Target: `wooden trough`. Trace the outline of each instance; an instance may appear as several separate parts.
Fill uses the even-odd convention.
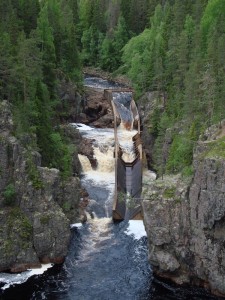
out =
[[[142,145],[140,133],[140,120],[137,108],[132,96],[130,107],[131,112],[134,121],[133,126],[137,130],[137,134],[132,138],[133,140],[135,156],[134,160],[131,162],[125,162],[122,158],[123,152],[119,145],[117,133],[117,125],[121,120],[115,104],[113,100],[113,93],[128,92],[133,92],[129,89],[125,89],[113,90],[108,89],[104,91],[104,95],[106,99],[110,100],[112,106],[114,118],[114,126],[115,148],[114,152],[115,160],[115,190],[113,206],[113,219],[115,220],[134,219],[138,220],[143,219],[140,202],[142,187]]]

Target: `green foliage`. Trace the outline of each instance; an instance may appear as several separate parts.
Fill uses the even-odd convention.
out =
[[[176,135],[174,138],[170,149],[168,161],[167,160],[166,167],[167,171],[170,172],[175,173],[181,171],[184,167],[189,166],[192,162],[193,142],[188,139],[184,136],[180,135]]]
[[[221,158],[225,158],[225,137],[221,137],[223,138],[220,138],[215,141],[208,143],[207,144],[207,149],[203,156],[209,158],[217,158],[215,157]]]
[[[29,219],[24,214],[19,207],[14,207],[16,208],[12,208],[9,214],[7,221],[8,226],[9,230],[9,236],[11,237],[16,233],[21,239],[21,246],[24,250],[25,249],[30,246],[29,241],[31,240],[33,229],[32,225]],[[8,245],[10,248],[10,243],[13,243],[13,241],[9,239],[8,241]]]
[[[182,176],[185,177],[189,177],[193,176],[194,172],[193,166],[191,165],[192,166],[187,166],[183,168],[182,172]]]
[[[3,192],[4,199],[3,204],[6,206],[13,206],[15,203],[16,197],[16,193],[14,185],[11,183],[7,185]]]
[[[36,142],[26,144],[26,148],[30,151],[34,148],[42,153],[42,161],[44,166],[55,167],[60,169],[64,177],[68,177],[71,172],[71,154],[60,132],[55,125],[60,122],[59,116],[56,112],[59,101],[57,94],[59,85],[59,79],[73,81],[73,86],[81,87],[82,78],[80,58],[80,54],[78,50],[78,24],[79,22],[77,1],[55,0],[44,1],[32,0],[9,1],[1,0],[0,6],[0,99],[6,99],[12,103],[14,122],[14,134],[23,141],[25,136],[38,137]],[[42,188],[43,184],[40,179],[37,169],[33,162],[31,157],[28,157],[28,170],[29,176],[33,184],[37,188]],[[99,2],[97,6],[94,4],[96,13],[100,7]],[[96,22],[100,22],[100,15],[97,16]]]
[[[1,0],[0,5],[0,98],[9,100],[13,104],[17,136],[21,136],[26,132],[37,134],[37,145],[42,155],[44,166],[60,167],[62,174],[69,174],[70,154],[62,134],[55,127],[59,121],[55,111],[58,103],[57,92],[59,78],[75,81],[75,85],[80,86],[82,81],[81,64],[98,67],[111,72],[123,72],[131,79],[137,98],[145,92],[157,90],[164,100],[159,111],[154,112],[152,131],[156,138],[155,153],[155,167],[163,175],[166,162],[162,152],[166,129],[184,119],[186,125],[185,132],[182,137],[175,137],[173,142],[178,148],[172,145],[167,170],[176,171],[183,169],[191,162],[191,149],[200,132],[225,117],[224,103],[225,91],[225,58],[224,54],[225,42],[225,5],[223,0],[201,0],[197,1],[117,0],[111,1],[99,0],[95,1],[89,0],[76,1],[70,0],[44,0],[11,1]],[[183,163],[181,159],[183,153],[185,158]]]
[[[71,204],[68,202],[64,202],[63,205],[63,207],[62,207],[65,212],[69,212],[71,209]]]
[[[28,175],[34,187],[34,188],[38,189],[42,189],[44,184],[41,179],[39,172],[36,165],[35,164],[33,160],[32,154],[28,152],[27,163],[27,167]]]
[[[201,20],[201,28],[203,32],[203,37],[205,40],[207,39],[209,34],[210,34],[210,30],[217,22],[219,18],[223,18],[224,20],[225,14],[225,4],[223,0],[209,0],[205,10],[203,16]]]
[[[121,66],[122,49],[128,41],[130,37],[134,35],[134,32],[141,32],[145,27],[147,23],[148,7],[148,1],[143,0],[138,4],[134,1],[120,1],[117,0],[108,2],[103,0],[94,1],[90,0],[86,0],[84,1],[79,1],[79,15],[80,19],[79,26],[78,35],[81,41],[82,59],[84,65],[90,65],[103,68],[103,69],[111,72],[116,70]]]
[[[124,17],[126,22],[126,26],[133,32],[138,34],[139,33],[143,31],[148,23],[148,19],[149,15],[150,14],[155,11],[154,10],[156,5],[156,1],[138,0],[140,1],[132,0],[121,0],[121,13],[123,17]]]
[[[48,87],[51,96],[52,98],[55,94],[56,77],[55,75],[56,59],[55,46],[54,44],[53,29],[50,25],[49,21],[48,10],[48,4],[46,1],[46,4],[42,7],[38,21],[37,31],[41,42],[42,65],[44,79],[45,83]]]
[[[38,0],[28,0],[24,1],[12,1],[13,5],[15,5],[16,10],[19,21],[23,29],[27,36],[33,29],[35,29],[37,25],[37,19],[40,9],[40,5]]]
[[[166,15],[166,11],[162,9],[162,8],[159,4],[156,8],[154,16],[151,19],[151,29],[146,29],[138,36],[133,38],[127,43],[123,49],[123,54],[122,58],[123,62],[127,69],[127,73],[130,78],[134,83],[136,88],[138,92],[146,90],[150,88],[152,90],[157,89],[160,91],[164,91],[164,75],[163,71],[164,67],[165,51],[165,43],[163,38],[165,29],[165,24],[164,19]]]
[[[0,98],[3,99],[10,97],[11,92],[14,88],[13,79],[14,81],[12,69],[13,67],[12,46],[9,33],[4,32],[4,33],[0,35]]]
[[[72,166],[72,161],[70,149],[63,141],[59,133],[52,133],[50,137],[50,141],[52,149],[51,156],[51,164],[50,162],[51,167],[54,167],[59,169],[63,178],[66,179],[67,177],[72,175],[72,169],[71,164]]]
[[[48,225],[51,218],[50,215],[46,214],[45,214],[41,216],[40,221],[42,225]]]
[[[174,198],[176,193],[176,187],[169,187],[171,188],[166,188],[163,193],[163,197],[166,198]]]
[[[160,125],[160,119],[161,117],[160,110],[157,106],[154,110],[152,115],[151,116],[151,127],[152,125],[151,129],[150,133],[151,133],[156,136],[160,135],[159,134],[160,128],[159,129]]]
[[[154,146],[153,151],[154,149],[154,154],[153,158],[154,162],[154,166],[155,170],[157,170],[159,176],[163,176],[163,175],[165,172],[165,165],[166,163],[165,154],[163,150],[164,140],[165,133],[167,128],[169,128],[171,125],[171,121],[168,115],[164,112],[160,117],[160,121],[157,124],[157,137]]]

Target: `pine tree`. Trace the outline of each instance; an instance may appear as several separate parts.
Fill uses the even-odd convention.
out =
[[[23,29],[27,36],[30,32],[36,28],[37,24],[37,20],[40,9],[40,5],[38,0],[20,0],[14,1],[16,0],[11,0],[13,3],[14,8],[16,8],[17,14],[17,16],[21,23],[23,27]]]
[[[41,56],[40,51],[38,47],[38,40],[34,37],[27,39],[23,31],[18,38],[18,51],[16,69],[16,76],[17,80],[18,92],[21,91],[21,98],[25,103],[33,100],[36,89],[36,81],[42,79],[41,60]]]
[[[14,62],[12,54],[12,48],[13,48],[10,40],[10,36],[8,33],[4,33],[0,35],[0,99],[8,99],[12,101],[12,97],[14,89],[14,85],[13,80],[14,82],[13,71],[13,64]]]
[[[38,19],[38,23],[37,32],[40,39],[41,52],[42,56],[42,63],[44,82],[48,87],[50,95],[50,97],[54,97],[55,94],[56,78],[55,70],[56,66],[56,59],[54,41],[52,26],[51,28],[50,25],[48,17],[48,7],[46,3],[42,8]]]

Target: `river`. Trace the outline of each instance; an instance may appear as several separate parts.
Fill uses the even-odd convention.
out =
[[[197,300],[204,299],[219,299],[208,294],[205,290],[191,287],[179,287],[153,277],[151,267],[148,262],[147,238],[142,221],[125,221],[118,223],[112,222],[112,205],[114,189],[114,161],[113,157],[114,143],[113,129],[99,129],[80,124],[70,124],[76,126],[84,137],[93,141],[94,153],[98,163],[97,169],[93,170],[90,163],[86,157],[80,155],[80,159],[83,169],[81,180],[82,186],[89,192],[90,203],[88,210],[88,221],[84,224],[75,224],[71,226],[72,236],[68,255],[63,265],[56,265],[46,271],[41,275],[33,275],[23,283],[10,285],[9,278],[7,288],[0,290],[0,300],[30,300],[34,299],[65,300],[142,300],[193,299]],[[90,78],[86,80],[86,84],[95,88],[111,87],[110,83],[103,81],[104,85],[99,86],[98,79]],[[119,138],[125,146],[133,134],[124,137],[123,131],[119,132]],[[154,180],[154,174],[146,170],[144,174],[146,180]],[[25,281],[20,279],[24,275],[17,275],[17,282]]]

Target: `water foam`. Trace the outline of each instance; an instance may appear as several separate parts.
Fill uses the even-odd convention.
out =
[[[3,290],[7,289],[11,286],[16,284],[20,284],[26,282],[31,276],[43,274],[45,271],[53,266],[53,264],[42,264],[42,267],[40,268],[27,270],[27,271],[17,274],[4,273],[0,273],[0,282],[2,282],[5,284],[0,288]]]
[[[138,240],[144,236],[147,236],[144,225],[142,220],[129,220],[129,225],[126,231],[125,232],[127,235],[131,235],[134,239]]]

